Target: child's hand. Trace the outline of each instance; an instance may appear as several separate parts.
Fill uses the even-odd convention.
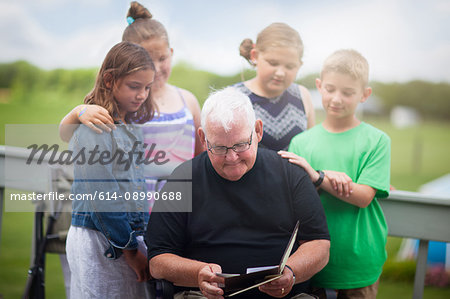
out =
[[[76,111],[78,119],[81,123],[87,126],[96,133],[109,132],[113,129],[115,129],[114,121],[106,109],[100,106],[96,105],[81,105],[77,107]]]
[[[346,173],[328,170],[324,170],[325,175],[326,177],[330,182],[333,189],[341,196],[349,197],[352,192],[353,192],[351,182],[352,184],[352,180]]]
[[[143,282],[148,280],[151,279],[150,273],[149,270],[149,265],[146,257],[143,253],[136,249],[132,250],[123,250],[123,253],[126,263],[133,269],[137,276],[137,281],[139,282]]]
[[[293,153],[284,151],[278,151],[278,154],[283,158],[284,158],[288,159],[290,163],[295,164],[303,168],[308,174],[313,182],[317,180],[318,178],[318,174],[310,165],[304,158]]]

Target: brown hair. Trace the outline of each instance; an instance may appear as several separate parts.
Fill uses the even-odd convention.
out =
[[[123,41],[127,41],[139,44],[143,42],[156,37],[166,40],[169,46],[169,40],[167,32],[163,25],[159,21],[152,19],[152,15],[147,8],[142,5],[136,1],[130,3],[130,7],[127,14],[127,18],[130,17],[135,21],[128,25],[124,31],[122,38]]]
[[[99,71],[96,80],[94,88],[84,99],[84,103],[89,104],[95,104],[104,107],[110,114],[113,118],[117,117],[119,110],[117,102],[114,98],[112,90],[118,79],[122,78],[126,76],[141,70],[151,70],[155,71],[154,65],[147,51],[142,47],[136,44],[129,42],[120,42],[111,48],[107,54]],[[145,102],[142,104],[137,112],[128,113],[125,118],[127,122],[132,122],[143,123],[149,120],[153,117],[155,111],[155,107],[151,97],[151,91]],[[111,83],[108,89],[107,83]]]
[[[321,72],[321,79],[325,73],[335,72],[348,75],[355,80],[360,80],[364,88],[368,86],[369,69],[369,65],[367,61],[360,53],[355,50],[351,49],[342,49],[336,51],[327,58],[324,63]]]
[[[252,40],[248,38],[244,39],[241,43],[239,48],[240,54],[243,57],[252,65],[254,65],[250,58],[250,51],[254,48],[262,52],[266,50],[271,47],[293,47],[299,50],[299,59],[301,63],[304,49],[303,43],[299,34],[295,29],[284,23],[272,23],[260,32],[257,37],[256,44],[254,44]]]

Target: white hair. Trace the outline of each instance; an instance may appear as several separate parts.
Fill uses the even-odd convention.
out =
[[[201,126],[206,133],[206,123],[209,122],[219,123],[227,133],[231,129],[231,125],[243,120],[236,117],[236,115],[242,116],[242,112],[248,123],[249,128],[253,129],[256,119],[252,104],[248,96],[244,94],[240,91],[233,87],[226,87],[224,89],[212,92],[206,100],[201,111]]]

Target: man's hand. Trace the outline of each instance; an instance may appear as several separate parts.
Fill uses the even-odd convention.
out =
[[[214,273],[221,273],[222,271],[221,267],[216,264],[207,264],[201,268],[198,274],[198,284],[201,291],[203,295],[210,299],[223,298],[223,290],[218,285],[224,283],[224,278],[218,276]]]
[[[284,297],[289,294],[294,284],[293,276],[293,272],[291,271],[287,268],[285,268],[283,272],[283,274],[280,278],[260,286],[259,289],[262,292],[274,297],[280,298]]]

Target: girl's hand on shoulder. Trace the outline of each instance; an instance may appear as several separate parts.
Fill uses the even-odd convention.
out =
[[[146,257],[143,253],[136,249],[132,250],[123,250],[123,253],[126,263],[133,269],[137,276],[137,281],[139,282],[143,282],[148,280],[151,279],[150,273],[149,270],[149,265]]]
[[[352,192],[353,192],[351,182],[352,184],[352,180],[346,173],[329,170],[324,170],[325,176],[330,182],[333,189],[341,196],[349,197]]]
[[[80,105],[76,111],[78,119],[81,123],[87,126],[96,133],[109,132],[113,129],[115,129],[114,121],[107,110],[101,106],[95,105]]]

